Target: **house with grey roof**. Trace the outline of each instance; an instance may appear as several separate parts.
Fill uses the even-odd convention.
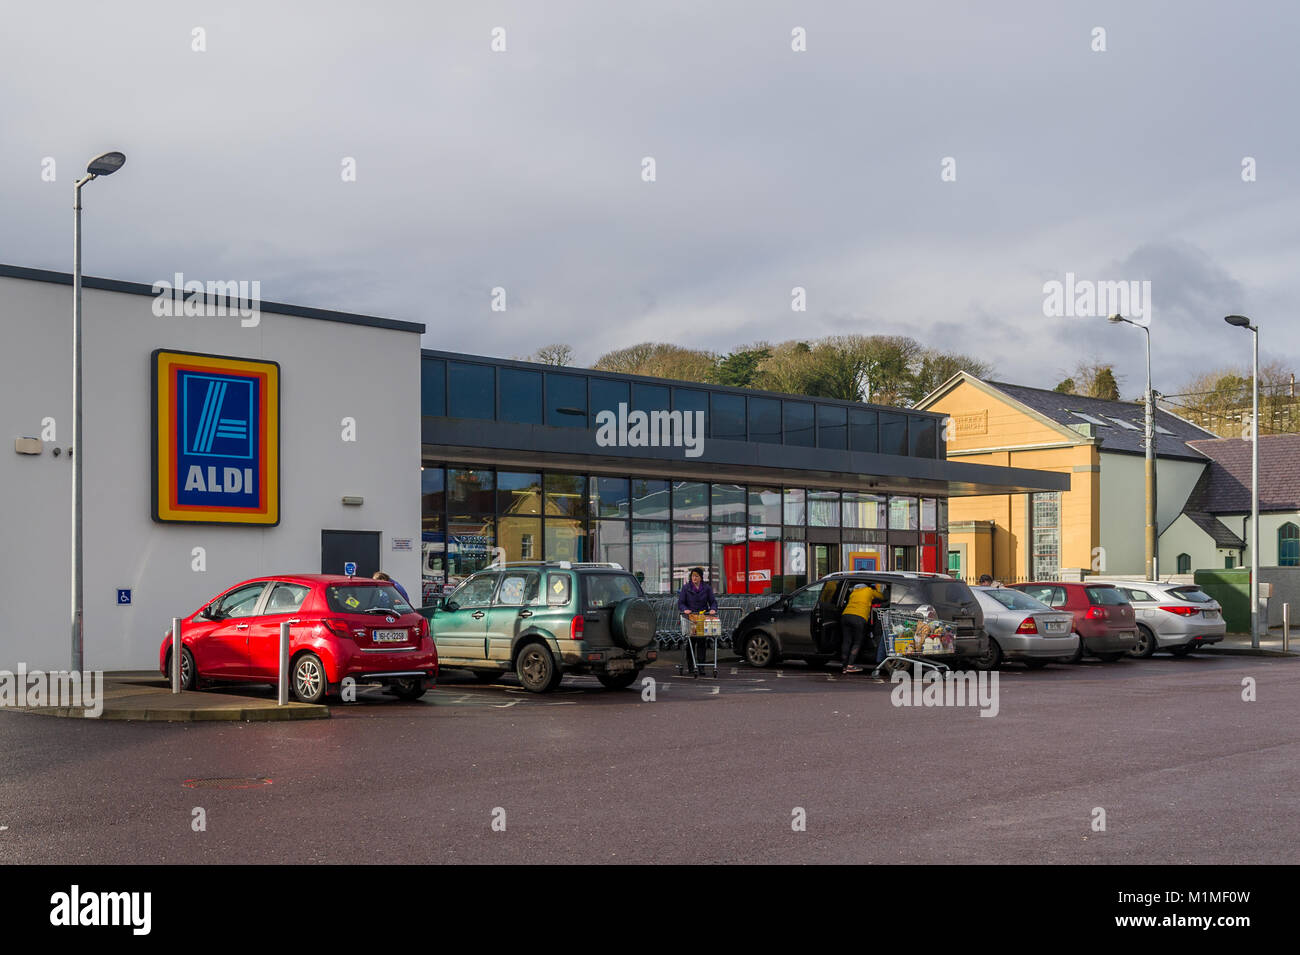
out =
[[[1251,442],[1233,437],[1192,441],[1188,444],[1210,461],[1190,495],[1181,515],[1161,532],[1161,553],[1173,557],[1176,572],[1186,573],[1196,569],[1241,566],[1250,562],[1249,552],[1251,499]],[[1260,435],[1259,456],[1260,567],[1300,567],[1300,434]]]
[[[952,377],[918,404],[922,410],[945,413],[948,458],[1071,473],[1071,490],[968,498],[953,504],[950,514],[949,568],[968,578],[987,572],[1000,579],[1042,579],[1073,570],[1145,575],[1145,407],[1139,402],[1103,400],[975,377],[963,372]],[[1157,409],[1155,417],[1157,486],[1158,568],[1161,575],[1237,567],[1249,563],[1250,442],[1238,439],[1223,439],[1167,410]],[[1260,567],[1300,567],[1300,435],[1263,436],[1260,442]]]

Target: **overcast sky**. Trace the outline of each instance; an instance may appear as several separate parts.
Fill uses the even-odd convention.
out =
[[[1249,333],[1224,325],[1222,315],[1240,311],[1261,323],[1262,356],[1299,364],[1300,132],[1296,122],[1300,5],[1286,2],[732,2],[485,2],[45,3],[11,0],[0,39],[0,263],[71,271],[71,185],[91,155],[116,147],[129,156],[124,170],[85,189],[85,273],[148,283],[169,277],[260,280],[263,299],[422,321],[426,347],[516,357],[552,341],[572,344],[582,365],[608,350],[651,339],[723,351],[742,343],[844,333],[900,333],[992,362],[1004,380],[1051,388],[1080,358],[1115,362],[1126,398],[1143,389],[1142,332],[1093,318],[1045,318],[1043,284],[1053,279],[1150,280],[1156,388],[1172,393],[1197,370],[1250,361]],[[807,312],[791,312],[792,287],[807,289]],[[496,286],[506,289],[506,312],[489,308]],[[1243,158],[1254,158],[1257,181],[1243,182]],[[791,49],[794,28],[806,30],[806,52]],[[356,159],[356,181],[343,181],[344,157]],[[656,181],[643,181],[643,157],[654,157]],[[956,181],[941,179],[944,157],[955,159]],[[505,29],[505,52],[491,50],[495,27]],[[42,179],[45,157],[55,159],[56,181]],[[202,28],[207,52],[193,51],[195,28]]]

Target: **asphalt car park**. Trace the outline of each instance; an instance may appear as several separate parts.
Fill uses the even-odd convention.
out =
[[[449,669],[436,691],[409,702],[366,689],[366,705],[333,705],[333,719],[295,723],[129,724],[0,713],[0,744],[9,755],[0,786],[0,842],[13,862],[717,862],[1053,862],[1098,863],[1295,862],[1300,841],[1300,686],[1295,659],[1197,655],[1000,671],[997,718],[981,718],[973,708],[896,708],[889,685],[795,664],[760,671],[724,661],[718,679],[683,679],[665,662],[646,669],[658,691],[650,703],[638,687],[609,692],[592,676],[568,676],[552,695],[531,694],[511,684],[482,685]],[[1256,681],[1255,702],[1242,700],[1244,679]],[[1104,832],[1092,828],[1097,808],[1107,812]],[[196,807],[204,810],[206,829],[192,828]],[[802,809],[807,827],[791,827]]]

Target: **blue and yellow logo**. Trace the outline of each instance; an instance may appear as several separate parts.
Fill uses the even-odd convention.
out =
[[[272,362],[161,350],[153,351],[153,518],[161,522],[174,522],[276,525],[279,520],[279,364]]]

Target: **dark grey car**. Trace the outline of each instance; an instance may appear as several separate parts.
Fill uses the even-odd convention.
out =
[[[749,664],[761,668],[785,659],[803,659],[815,663],[826,662],[840,654],[839,617],[849,590],[847,583],[867,582],[885,593],[884,608],[914,612],[931,606],[936,616],[957,626],[954,657],[961,663],[970,663],[986,653],[987,644],[982,611],[971,589],[963,582],[944,575],[900,572],[852,571],[831,574],[814,583],[774,600],[772,604],[747,614],[738,625],[733,636],[733,648]]]

